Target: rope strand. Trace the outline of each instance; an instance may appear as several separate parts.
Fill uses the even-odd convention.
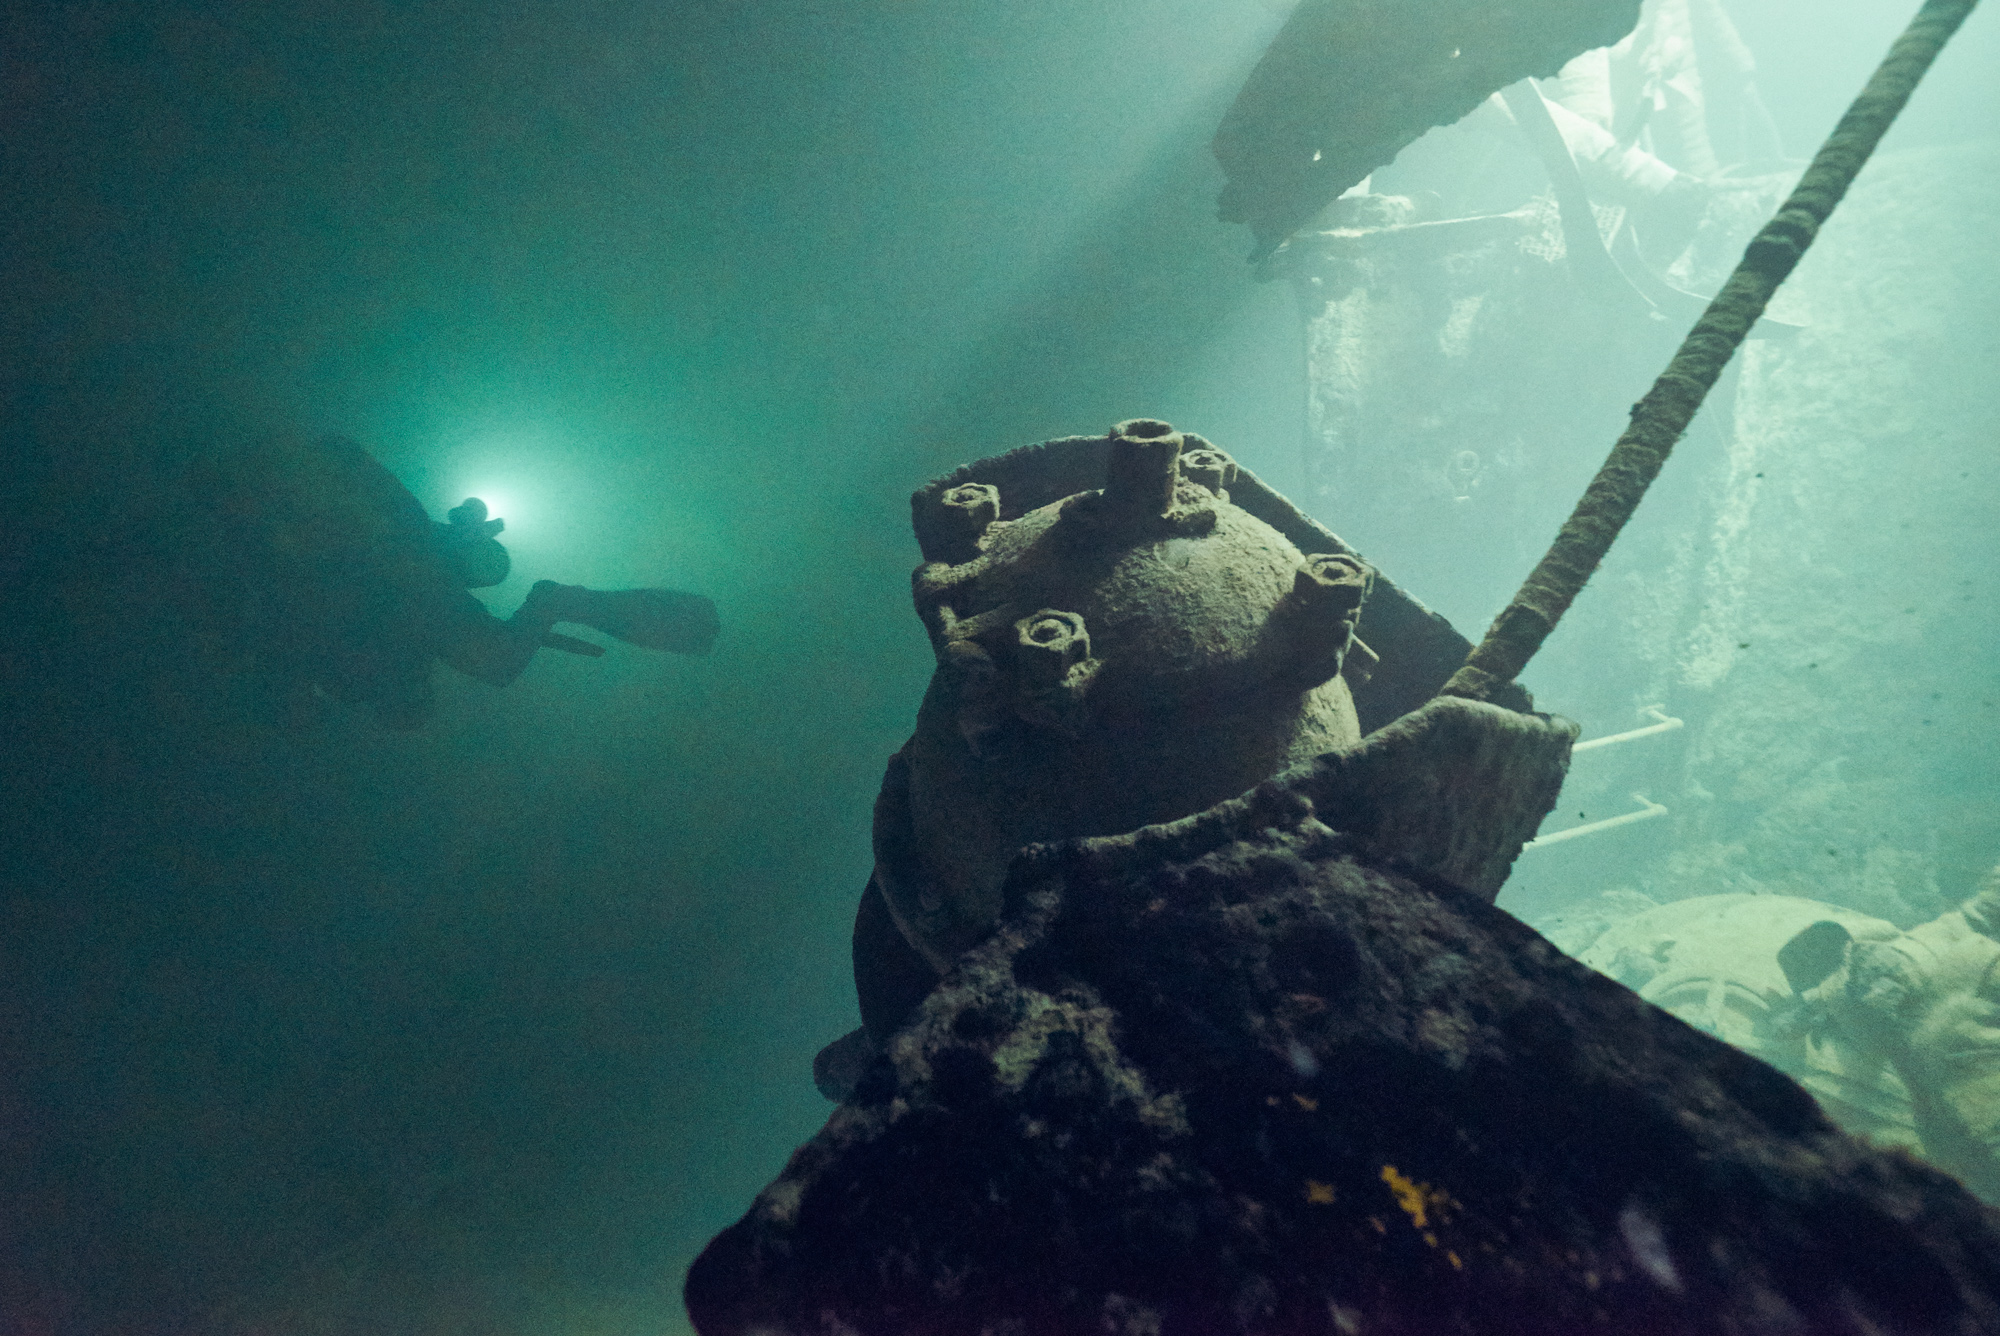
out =
[[[1517,677],[1597,568],[1729,360],[1835,208],[1944,45],[1971,12],[1977,0],[1926,0],[1811,162],[1786,202],[1749,244],[1738,266],[1701,316],[1653,387],[1632,409],[1630,423],[1547,552],[1480,643],[1438,694],[1485,700]]]

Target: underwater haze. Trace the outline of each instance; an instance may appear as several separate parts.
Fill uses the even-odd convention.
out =
[[[0,19],[0,616],[0,777],[0,1333],[686,1333],[681,1276],[830,1112],[810,1077],[814,1052],[858,1024],[848,947],[884,762],[907,738],[934,662],[909,598],[911,489],[969,459],[1143,415],[1220,444],[1476,639],[1602,456],[1560,460],[1561,486],[1434,525],[1390,522],[1326,479],[1308,412],[1315,370],[1295,288],[1252,269],[1248,230],[1216,222],[1211,134],[1291,7],[1282,0],[765,0],[269,3],[11,4]],[[1670,717],[1680,728],[1580,757],[1551,831],[1657,805],[1664,815],[1527,850],[1499,903],[1536,923],[1620,892],[1660,903],[1728,890],[1816,897],[1910,927],[1958,903],[2000,858],[1999,553],[2000,15],[1974,12],[1771,313],[1800,329],[1745,350],[1730,419],[1689,438],[1611,561],[1526,676],[1540,704],[1604,736]],[[437,669],[437,712],[412,732],[335,705],[303,727],[276,727],[202,660],[175,545],[211,539],[186,466],[214,450],[282,433],[353,438],[437,517],[472,495],[505,520],[513,573],[480,596],[503,616],[542,578],[606,588],[664,585],[713,598],[723,627],[709,656],[542,654],[504,689]],[[1735,0],[1731,7],[1787,155],[1809,156],[1911,12],[1900,0]],[[1659,368],[1638,358],[1575,373],[1616,409]]]

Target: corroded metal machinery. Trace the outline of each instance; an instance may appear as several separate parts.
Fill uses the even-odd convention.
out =
[[[842,1107],[690,1269],[683,1295],[702,1336],[803,1336],[830,1331],[1194,1332],[1517,1331],[1995,1331],[2000,1250],[1989,1211],[1939,1174],[1840,1134],[1785,1077],[1597,976],[1491,903],[1516,855],[1558,799],[1576,726],[1532,711],[1510,678],[1479,681],[1481,698],[1439,690],[1464,641],[1205,442],[1147,420],[975,464],[917,493],[919,603],[940,661],[913,738],[891,765],[877,809],[877,868],[857,922],[856,963],[866,1028],[830,1047],[818,1075]],[[1832,921],[1812,924],[1778,952],[1786,980],[1863,1017],[1885,961]],[[1968,913],[1944,927],[1960,946],[1976,935]]]
[[[1124,832],[1196,813],[1316,756],[1353,749],[1364,735],[1422,704],[1466,656],[1467,641],[1213,444],[1158,420],[1122,422],[1105,436],[1056,440],[969,465],[914,494],[913,521],[925,561],[914,574],[914,598],[938,661],[910,743],[890,762],[875,816],[876,868],[855,925],[856,976],[866,1030],[879,1044],[958,955],[981,939],[999,916],[1007,864],[1026,844]],[[1517,688],[1506,705],[1526,710],[1529,698]]]

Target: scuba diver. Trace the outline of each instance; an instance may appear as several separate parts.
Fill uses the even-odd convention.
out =
[[[295,437],[265,441],[227,461],[213,473],[233,547],[244,655],[288,696],[295,710],[320,695],[367,707],[386,727],[417,728],[434,711],[433,660],[498,687],[516,679],[541,647],[600,657],[604,647],[554,631],[562,623],[586,626],[643,648],[683,654],[706,654],[721,626],[712,602],[699,594],[661,589],[604,591],[540,580],[510,618],[496,617],[472,591],[504,582],[512,564],[497,536],[506,526],[477,498],[467,499],[438,524],[392,474],[354,442],[334,436],[308,445]]]

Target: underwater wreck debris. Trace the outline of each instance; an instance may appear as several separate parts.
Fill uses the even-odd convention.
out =
[[[1224,453],[1155,419],[1120,423],[1103,440],[1099,486],[1022,510],[1012,487],[982,480],[919,493],[912,507],[927,560],[912,580],[916,608],[929,633],[938,666],[909,744],[902,750],[912,862],[879,866],[876,880],[901,931],[940,971],[992,927],[1007,862],[1023,844],[1072,836],[1109,834],[1189,814],[1246,789],[1291,764],[1359,742],[1360,728],[1349,685],[1340,675],[1373,574],[1351,552],[1308,553],[1235,503],[1223,481],[1243,474]],[[1203,468],[1183,474],[1183,452],[1202,455]]]
[[[1817,900],[1774,894],[1714,894],[1656,904],[1634,894],[1624,916],[1596,927],[1589,939],[1563,942],[1570,954],[1687,1022],[1772,1065],[1798,1081],[1841,1127],[1878,1145],[1902,1145],[1958,1178],[1989,1204],[2000,1200],[2000,1028],[1992,1024],[2000,964],[2000,868],[1995,868],[1966,904],[1906,930],[1880,918]],[[1566,925],[1548,924],[1543,929],[1560,942]]]
[[[1295,560],[1288,588],[1239,602],[1266,620],[1303,589],[1383,649],[1379,670],[1349,691],[1364,737],[1182,818],[1119,833],[1030,844],[1007,862],[992,916],[942,975],[903,918],[947,911],[924,877],[908,747],[891,765],[876,809],[878,870],[857,916],[855,948],[865,1028],[824,1051],[815,1074],[846,1103],[688,1272],[684,1299],[702,1336],[826,1333],[1358,1332],[1982,1332],[2000,1328],[2000,1219],[1941,1172],[1846,1136],[1792,1080],[1585,969],[1489,901],[1559,791],[1577,729],[1565,721],[1443,694],[1383,723],[1373,712],[1437,676],[1420,651],[1457,636],[1325,534],[1305,543],[1341,560]],[[1143,422],[980,462],[917,493],[912,507],[927,558],[915,582],[941,661],[927,704],[936,745],[962,751],[965,775],[990,774],[1088,735],[1090,721],[1042,719],[1033,692],[1073,681],[1091,711],[1118,644],[1111,608],[1145,605],[1084,598],[1137,549],[1180,556],[1239,520],[1215,513],[1221,489],[1281,532],[1314,532],[1246,471],[1209,463],[1203,486],[1164,483],[1166,424]],[[972,822],[1012,798],[1003,782],[953,792],[949,812]],[[1005,653],[1046,650],[1026,696],[1000,672]],[[1023,573],[1090,577],[1057,599]],[[985,509],[972,546],[945,504]]]
[[[1909,1094],[1913,1128],[1926,1159],[1959,1178],[1989,1202],[2000,1202],[2000,1027],[1994,1023],[2000,985],[2000,868],[1995,868],[1965,904],[1906,931],[1860,941],[1837,916],[1819,919],[1786,942],[1776,955],[1789,984],[1805,1005],[1800,1024],[1838,1033],[1875,1063],[1891,1066]]]
[[[1926,0],[1824,143],[1776,215],[1752,238],[1736,268],[1646,395],[1632,408],[1631,421],[1542,559],[1444,691],[1476,699],[1518,676],[1600,564],[1729,361],[1842,198],[1939,53],[1973,8],[1977,0]]]
[[[1572,504],[1575,460],[1599,461],[1631,410],[1630,378],[1655,375],[1794,180],[1756,87],[1754,64],[1719,0],[1651,0],[1629,37],[1571,60],[1554,80],[1516,82],[1339,197],[1259,267],[1258,278],[1286,280],[1301,305],[1307,373],[1306,490],[1366,518],[1375,555],[1392,555],[1405,582],[1447,579],[1467,598],[1502,607],[1535,557],[1523,540],[1555,532]],[[1699,435],[1728,436],[1738,378],[1726,372],[1694,428]],[[1765,315],[1750,338],[1792,339],[1801,328]]]
[[[1341,1332],[1970,1333],[2000,1330],[2000,1220],[1940,1173],[1840,1134],[1795,1084],[1568,959],[1515,919],[1438,877],[1386,865],[1338,826],[1344,797],[1318,767],[1166,827],[1027,850],[1012,868],[999,930],[962,958],[820,1132],[689,1271],[685,1300],[701,1336],[855,1333]],[[1440,821],[1432,847],[1494,846],[1486,817]],[[1444,720],[1506,713],[1446,698]],[[1528,735],[1555,731],[1531,716],[1508,715]],[[1490,789],[1492,773],[1465,774],[1468,789]]]
[[[1638,0],[1539,0],[1536,4],[1498,6],[1471,0],[1427,0],[1419,7],[1379,0],[1303,0],[1255,67],[1213,138],[1213,151],[1227,178],[1217,209],[1222,220],[1249,224],[1261,259],[1326,205],[1434,126],[1454,123],[1497,90],[1532,75],[1554,75],[1571,57],[1617,42],[1639,22]]]
[[[1170,426],[1139,419],[1107,437],[1102,491],[1044,494],[997,536],[1011,484],[962,472],[912,498],[926,559],[914,589],[941,664],[912,745],[892,763],[876,808],[878,869],[857,916],[856,969],[869,1027],[822,1056],[859,1080],[826,1126],[688,1272],[684,1299],[702,1336],[845,1332],[1353,1332],[1970,1333],[2000,1330],[2000,1218],[1940,1172],[1846,1136],[1791,1079],[1585,970],[1477,893],[1497,884],[1558,792],[1575,728],[1494,707],[1601,558],[1712,383],[1971,1],[1930,0],[1647,398],[1549,556],[1441,694],[1401,721],[1191,816],[1093,839],[1087,825],[1017,852],[989,897],[995,859],[1049,816],[1048,797],[1078,780],[1117,799],[1116,772],[1063,765],[1024,796],[989,762],[1065,754],[1100,709],[1099,625],[1149,597],[1100,599],[1100,610],[1036,597],[1065,554],[1090,554],[1098,581],[1140,548],[1196,547],[1221,528],[1228,468],[1180,477]],[[1220,666],[1241,701],[1276,681],[1335,685],[1367,612],[1370,575],[1358,561],[1313,563],[1293,548],[1291,591],[1188,603],[1196,627],[1248,606],[1257,634],[1205,640],[1181,681],[1134,694],[1212,723],[1213,700],[1184,688]],[[1292,600],[1317,597],[1348,626],[1312,672],[1282,680],[1255,650]],[[1830,1009],[1879,982],[1881,961],[1851,949],[1819,971]],[[893,974],[906,985],[941,963],[950,968],[910,1013],[868,981]],[[1040,557],[979,587],[1011,540]],[[1323,703],[1329,736],[1360,714],[1350,698]],[[920,777],[925,740],[959,765]],[[895,949],[870,968],[862,929]],[[918,816],[927,789],[939,806],[929,830]],[[940,886],[938,849],[961,876]]]
[[[911,740],[889,764],[875,812],[876,868],[856,921],[854,962],[866,1030],[884,1040],[952,961],[992,929],[1009,860],[1026,843],[1113,833],[1187,816],[1325,752],[1345,752],[1434,693],[1469,647],[1459,635],[1209,441],[1156,420],[1137,418],[1101,436],[1052,441],[966,466],[912,496],[913,525],[926,560],[913,576],[913,597],[938,661]],[[1525,711],[1532,703],[1517,687],[1500,702]]]

